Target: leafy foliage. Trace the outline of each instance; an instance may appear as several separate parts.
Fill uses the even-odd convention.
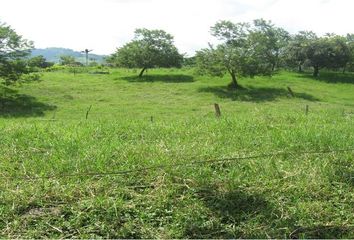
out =
[[[290,37],[289,33],[283,29],[279,27],[275,27],[271,22],[263,19],[255,19],[254,22],[254,26],[252,30],[251,36],[252,40],[255,44],[257,53],[260,54],[260,58],[264,59],[270,66],[272,72],[278,67],[282,59],[284,59],[286,46],[288,45]]]
[[[300,31],[299,33],[291,37],[291,39],[287,47],[285,60],[288,66],[295,66],[298,68],[299,72],[302,72],[304,63],[307,59],[307,55],[306,50],[309,46],[311,42],[317,39],[317,35],[313,32],[309,31]]]
[[[51,62],[48,62],[44,57],[40,55],[40,56],[33,57],[28,60],[28,65],[33,68],[48,68],[53,66],[55,64]]]
[[[243,76],[270,75],[279,61],[282,50],[284,48],[287,34],[284,30],[277,28],[263,20],[255,20],[253,26],[248,23],[233,23],[229,21],[221,21],[211,28],[212,35],[216,37],[223,42],[215,48],[211,45],[209,49],[203,49],[197,52],[197,59],[199,71],[203,73],[207,72],[217,76],[222,76],[226,73],[230,74],[232,81],[230,86],[234,88],[238,88],[237,76]]]
[[[29,55],[32,47],[33,49],[33,44],[32,42],[22,38],[22,36],[18,35],[11,27],[5,24],[0,22],[0,78],[4,84],[9,85],[14,83],[20,80],[23,74],[27,74],[31,72],[31,69],[28,65],[25,57]],[[22,80],[25,79],[27,78],[22,78]]]
[[[83,64],[79,62],[76,61],[75,57],[68,55],[64,55],[60,56],[60,64],[66,66],[83,66]]]
[[[135,32],[135,36],[134,40],[133,40],[117,50],[107,61],[112,64],[122,67],[135,68],[143,68],[139,76],[142,76],[145,70],[149,68],[162,67],[181,67],[183,59],[183,56],[179,53],[177,49],[173,43],[173,36],[169,34],[162,30],[137,29]]]
[[[316,78],[319,74],[320,69],[324,68],[337,70],[340,69],[346,69],[354,60],[352,52],[353,52],[353,46],[350,41],[350,38],[331,34],[321,37],[316,36],[313,32],[298,32],[300,33],[292,37],[287,49],[287,61],[290,66],[296,65],[299,71],[302,71],[302,66],[307,62],[314,70],[313,74]]]

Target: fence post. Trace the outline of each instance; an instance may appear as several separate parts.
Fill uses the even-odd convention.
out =
[[[309,105],[306,105],[306,111],[305,109],[306,115],[308,115],[309,111]]]
[[[86,113],[86,119],[87,121],[88,117],[90,111],[92,107],[92,106],[91,104]]]
[[[216,103],[214,104],[216,117],[219,117],[217,118],[221,117],[221,113],[220,106]]]
[[[287,87],[287,88],[289,92],[292,97],[295,97],[295,95],[291,88],[289,87]]]

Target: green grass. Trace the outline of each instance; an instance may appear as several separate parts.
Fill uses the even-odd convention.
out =
[[[354,74],[323,73],[319,79],[314,79],[307,74],[282,72],[274,76],[239,80],[244,89],[233,91],[226,89],[229,79],[193,75],[193,69],[149,70],[147,76],[141,79],[134,77],[137,73],[131,70],[113,69],[109,75],[84,73],[78,74],[60,72],[44,73],[42,82],[6,90],[0,110],[0,237],[5,238],[204,238],[354,238],[354,179],[353,150],[322,153],[303,153],[354,148]],[[133,172],[123,175],[58,177],[62,175],[114,172],[145,168],[165,164],[164,168]],[[191,162],[237,157],[266,155],[279,152],[288,152],[278,155],[229,161],[187,165]],[[214,103],[220,103],[222,116],[219,120],[214,114]],[[289,97],[287,86],[292,87],[295,97]],[[305,114],[305,105],[309,105],[309,114]],[[86,112],[91,107],[86,121]]]

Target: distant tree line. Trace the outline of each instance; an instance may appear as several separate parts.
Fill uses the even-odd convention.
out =
[[[230,87],[235,88],[239,87],[238,78],[244,76],[271,75],[280,68],[295,68],[302,73],[304,67],[311,67],[316,78],[323,68],[344,71],[353,70],[354,62],[354,35],[341,36],[330,34],[320,37],[313,32],[302,31],[294,35],[264,19],[257,19],[250,23],[235,23],[228,21],[220,21],[211,28],[211,34],[222,42],[215,46],[211,45],[207,48],[197,51],[196,56],[188,58],[179,53],[173,42],[173,36],[161,30],[137,29],[133,40],[120,48],[106,60],[112,66],[134,68],[141,68],[140,78],[148,68],[165,67],[195,66],[200,73],[221,76],[228,73],[232,79]]]
[[[298,71],[302,72],[304,66],[309,66],[313,68],[313,76],[318,77],[320,70],[324,68],[336,70],[342,69],[344,73],[348,68],[352,69],[354,61],[354,35],[340,36],[333,34],[328,34],[322,37],[318,37],[315,33],[302,31],[293,36],[283,29],[275,26],[269,21],[259,19],[249,23],[234,23],[227,21],[221,21],[211,28],[212,35],[223,42],[215,47],[210,45],[209,48],[198,51],[196,55],[196,64],[200,72],[220,76],[229,73],[232,80],[230,87],[237,88],[238,84],[237,78],[241,76],[270,75],[280,68],[297,68]]]
[[[211,34],[219,40],[221,44],[213,45],[209,44],[208,48],[197,51],[195,56],[189,58],[179,52],[174,43],[174,39],[172,35],[162,30],[137,29],[133,40],[121,47],[113,54],[106,59],[107,65],[115,67],[140,68],[139,78],[143,76],[147,69],[159,67],[176,67],[189,66],[196,67],[199,73],[220,76],[227,74],[231,77],[230,87],[239,88],[239,78],[243,76],[271,75],[280,68],[297,69],[300,73],[306,68],[312,68],[314,77],[319,76],[321,69],[328,69],[345,72],[354,70],[354,33],[343,36],[328,33],[324,36],[318,36],[313,32],[302,31],[292,35],[282,28],[276,26],[269,21],[258,19],[250,23],[235,23],[228,21],[220,21],[211,27]],[[23,80],[34,80],[39,77],[31,74],[39,69],[50,67],[54,64],[49,62],[42,56],[28,58],[34,44],[20,36],[9,26],[0,22],[0,83],[8,85]],[[73,56],[61,56],[60,64],[64,66],[82,66]],[[93,62],[92,66],[98,64]]]

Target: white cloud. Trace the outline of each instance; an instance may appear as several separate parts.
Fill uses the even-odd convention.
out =
[[[194,50],[207,46],[207,42],[214,41],[209,32],[210,26],[219,20],[224,19],[235,21],[250,21],[256,18],[263,18],[268,19],[292,32],[300,30],[313,30],[320,34],[331,32],[342,34],[349,32],[354,32],[352,25],[354,21],[354,16],[351,12],[354,7],[354,1],[350,0],[219,0],[30,0],[1,0],[0,20],[6,22],[27,38],[33,40],[37,47],[49,47],[54,46],[72,48],[76,50],[87,48],[94,49],[96,53],[108,54],[131,39],[135,28],[143,27],[150,28],[160,28],[172,33],[175,37],[176,44],[182,52],[193,53]]]

